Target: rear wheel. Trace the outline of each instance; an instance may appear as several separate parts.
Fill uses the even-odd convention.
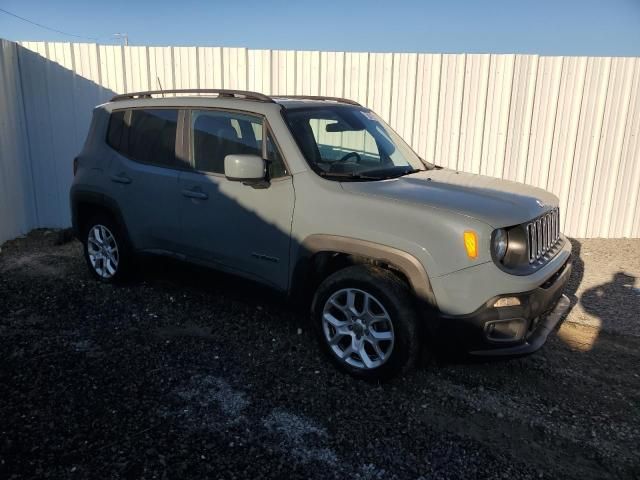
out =
[[[341,369],[355,376],[370,379],[386,379],[403,372],[413,366],[418,355],[420,339],[413,299],[407,286],[394,273],[372,266],[360,265],[346,268],[331,275],[319,286],[313,301],[312,312],[322,347]]]
[[[128,244],[117,223],[107,216],[101,215],[93,218],[86,224],[83,237],[85,259],[90,272],[94,277],[103,282],[112,283],[123,280],[128,274],[131,261]]]

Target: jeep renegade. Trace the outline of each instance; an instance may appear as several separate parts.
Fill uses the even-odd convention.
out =
[[[163,255],[201,264],[261,282],[296,299],[307,299],[322,348],[341,369],[363,378],[388,378],[413,366],[421,351],[442,344],[479,356],[519,356],[539,349],[569,306],[562,292],[571,272],[571,244],[561,233],[558,198],[544,190],[513,182],[446,169],[424,161],[374,112],[352,101],[327,97],[269,97],[258,93],[228,90],[174,90],[129,93],[95,108],[85,147],[74,161],[74,179],[70,194],[74,230],[82,242],[89,270],[101,282],[118,282],[130,272],[136,253]]]

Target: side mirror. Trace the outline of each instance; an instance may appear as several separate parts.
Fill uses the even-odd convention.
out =
[[[227,179],[233,181],[240,181],[250,184],[264,182],[266,174],[266,163],[259,155],[243,154],[228,154],[224,160],[224,172]]]

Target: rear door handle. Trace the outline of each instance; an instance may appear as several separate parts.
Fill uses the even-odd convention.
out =
[[[130,178],[124,174],[121,174],[123,173],[115,175],[115,174],[110,177],[113,182],[125,184],[129,184],[132,182],[131,178]]]
[[[192,198],[204,200],[208,199],[208,195],[205,193],[201,191],[197,190],[183,189],[182,191],[182,195],[189,198]]]

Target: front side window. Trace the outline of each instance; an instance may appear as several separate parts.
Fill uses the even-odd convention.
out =
[[[213,173],[224,174],[224,158],[230,154],[251,154],[263,157],[263,133],[264,127],[262,118],[247,114],[208,110],[192,111],[192,143],[193,159],[196,170]],[[287,174],[284,162],[279,150],[270,133],[267,133],[266,158],[268,162],[269,178],[278,178]]]
[[[286,119],[290,129],[302,152],[312,168],[321,175],[328,177],[378,179],[400,176],[420,170],[424,170],[428,167],[407,144],[382,120],[368,109],[341,105],[286,110]]]
[[[224,174],[224,158],[230,154],[247,154],[262,155],[262,140],[261,136],[262,128],[262,118],[244,114],[220,111],[202,110],[192,112],[192,146],[194,166],[197,170],[206,172]],[[260,136],[255,135],[259,130]]]
[[[111,114],[107,136],[107,143],[121,154],[135,161],[168,167],[184,167],[183,163],[176,158],[176,137],[178,118],[178,109],[133,109],[116,111]]]

